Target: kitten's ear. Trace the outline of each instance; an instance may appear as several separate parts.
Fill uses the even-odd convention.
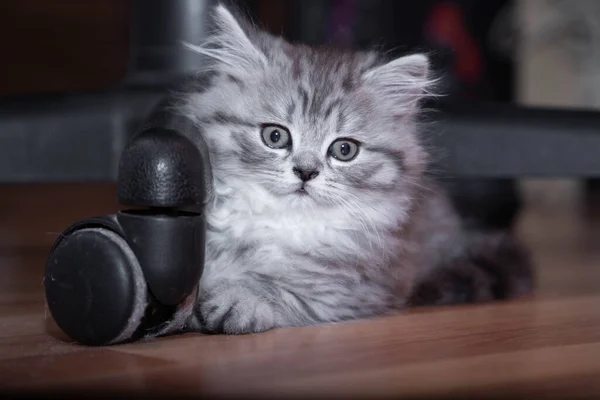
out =
[[[430,77],[430,69],[429,60],[427,56],[423,54],[415,54],[395,59],[387,63],[368,70],[364,75],[365,82],[370,85],[379,93],[391,101],[400,113],[410,113],[415,112],[420,100],[430,94],[429,92],[434,82]]]
[[[266,66],[267,60],[265,55],[252,41],[249,34],[253,28],[250,23],[239,16],[236,16],[232,11],[222,4],[217,4],[212,15],[213,19],[214,29],[208,40],[201,46],[188,45],[192,50],[209,57],[220,63],[222,68],[231,68],[235,72],[247,71],[253,68],[260,68]]]

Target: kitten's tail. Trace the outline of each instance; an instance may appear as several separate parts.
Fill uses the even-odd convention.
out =
[[[440,265],[421,281],[417,283],[408,302],[410,306],[461,304],[518,298],[533,293],[535,281],[530,255],[518,241],[507,233],[471,233],[467,235],[465,250],[462,254]]]

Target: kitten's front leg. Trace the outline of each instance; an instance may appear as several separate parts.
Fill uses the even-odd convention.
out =
[[[224,279],[204,281],[196,313],[197,329],[217,333],[238,334],[268,331],[275,328],[310,325],[322,323],[342,321],[387,313],[392,306],[389,294],[390,288],[365,281],[358,285],[352,283],[354,279],[350,276],[334,275],[338,278],[323,279],[315,283],[314,276],[288,273],[285,277],[255,272],[250,272],[231,280]]]
[[[274,308],[275,300],[272,292],[254,282],[246,280],[242,281],[235,280],[231,281],[222,280],[217,283],[204,288],[199,300],[198,309],[203,330],[215,333],[240,334],[266,331],[272,329],[276,326],[276,313]]]

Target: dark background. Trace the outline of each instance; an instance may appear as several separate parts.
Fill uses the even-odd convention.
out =
[[[416,51],[426,51],[431,54],[435,68],[443,77],[446,102],[514,102],[514,66],[510,55],[501,54],[490,47],[489,31],[503,10],[512,4],[507,0],[422,0],[416,1],[380,0],[251,0],[240,3],[255,20],[272,32],[282,34],[290,40],[314,44],[332,42],[357,48],[377,46],[396,55]],[[0,2],[0,44],[4,62],[0,63],[0,98],[49,97],[60,103],[61,96],[79,92],[101,91],[121,86],[131,72],[131,21],[134,7],[153,7],[154,1],[106,0],[20,0]],[[515,181],[508,179],[446,179],[456,201],[456,205],[468,221],[486,226],[509,226],[521,205]]]
[[[419,50],[430,51],[438,67],[443,69],[452,85],[452,94],[458,98],[513,101],[513,68],[511,62],[488,48],[488,32],[492,23],[502,9],[511,2],[506,0],[430,0],[408,1],[382,0],[353,1],[309,0],[292,1],[280,0],[251,1],[240,2],[257,21],[273,32],[281,33],[289,39],[308,43],[339,42],[361,48],[377,45],[397,53]],[[4,62],[0,63],[0,96],[93,90],[120,84],[127,73],[129,60],[131,0],[20,0],[3,2],[0,6],[0,41]]]

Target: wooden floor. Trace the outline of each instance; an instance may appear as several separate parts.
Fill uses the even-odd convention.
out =
[[[115,395],[136,395],[148,397],[194,396],[217,397],[315,397],[504,398],[600,398],[600,225],[576,208],[563,206],[530,206],[521,219],[520,232],[533,248],[539,275],[539,291],[535,298],[508,303],[426,310],[382,319],[316,327],[277,330],[262,334],[237,337],[186,335],[107,348],[87,348],[69,343],[47,318],[43,302],[42,273],[46,252],[56,234],[77,218],[108,212],[116,208],[112,185],[82,187],[0,188],[0,393],[74,394],[79,398]]]

